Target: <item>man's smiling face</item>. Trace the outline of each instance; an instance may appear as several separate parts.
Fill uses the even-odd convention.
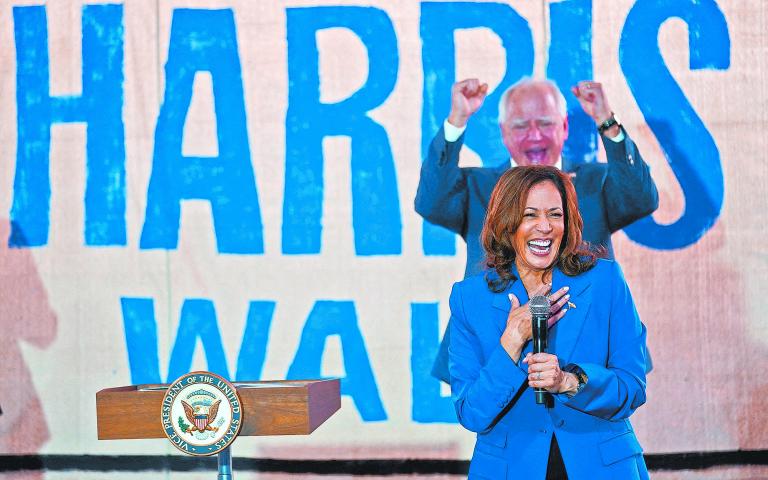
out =
[[[568,126],[567,117],[563,116],[558,106],[555,94],[549,85],[540,82],[521,86],[513,91],[507,99],[507,115],[505,120],[501,125],[503,143],[516,163],[521,166],[530,165],[555,165],[561,156],[563,146],[568,136]]]

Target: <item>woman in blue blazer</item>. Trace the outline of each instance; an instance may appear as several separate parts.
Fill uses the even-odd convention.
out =
[[[501,177],[492,194],[481,238],[486,253],[487,271],[455,284],[449,301],[452,315],[449,361],[453,402],[461,425],[478,434],[468,478],[511,479],[648,479],[641,449],[628,418],[645,400],[645,329],[638,316],[627,285],[618,263],[598,258],[581,239],[582,224],[575,192],[569,177],[554,168],[537,166],[512,168]],[[531,315],[526,302],[535,295],[546,295],[551,303],[547,353],[532,354]],[[545,405],[535,403],[534,387],[548,391]]]

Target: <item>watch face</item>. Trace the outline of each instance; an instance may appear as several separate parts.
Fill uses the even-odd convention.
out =
[[[606,130],[610,128],[615,125],[621,125],[618,119],[615,114],[612,113],[611,116],[606,121],[599,125],[598,130],[601,135],[605,130]]]
[[[566,369],[567,372],[574,374],[577,378],[579,382],[580,386],[588,382],[588,377],[581,367],[577,365],[569,365]]]

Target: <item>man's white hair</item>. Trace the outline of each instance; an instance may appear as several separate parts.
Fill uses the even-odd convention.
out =
[[[554,94],[557,107],[563,117],[567,117],[567,105],[565,97],[557,85],[552,81],[548,79],[535,79],[527,76],[522,78],[504,91],[500,99],[498,111],[499,111],[498,120],[499,124],[503,124],[507,118],[507,105],[509,97],[513,94],[516,89],[532,85],[545,85],[549,87]]]

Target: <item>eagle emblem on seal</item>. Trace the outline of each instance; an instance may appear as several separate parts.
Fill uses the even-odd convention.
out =
[[[192,424],[185,429],[185,433],[193,433],[197,431],[201,432],[218,430],[218,427],[213,426],[213,423],[216,418],[221,401],[208,391],[203,390],[199,390],[186,397],[191,402],[181,401],[187,420]]]
[[[236,438],[242,425],[242,405],[235,386],[220,376],[207,371],[197,371],[184,374],[168,385],[161,406],[160,419],[164,433],[174,447],[186,454],[198,456],[207,456],[216,454],[227,448]]]

